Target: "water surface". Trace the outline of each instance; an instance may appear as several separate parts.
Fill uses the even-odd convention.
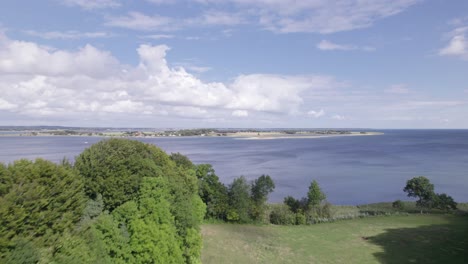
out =
[[[252,180],[262,174],[268,174],[274,179],[276,186],[275,192],[271,195],[271,201],[278,202],[288,195],[292,195],[298,198],[305,196],[310,183],[314,178],[318,181],[332,203],[343,204],[355,204],[406,199],[402,190],[407,180],[415,176],[423,175],[429,178],[436,186],[436,192],[446,192],[459,201],[468,201],[468,130],[381,130],[386,134],[377,136],[353,136],[318,138],[260,140],[244,140],[222,137],[159,138],[137,139],[158,146],[168,152],[179,152],[187,156],[195,163],[209,163],[213,165],[218,175],[224,183],[228,183],[238,176],[243,175]],[[98,137],[24,137],[0,136],[0,162],[10,162],[22,158],[32,159],[40,157],[57,162],[66,157],[72,159],[86,148],[103,139]]]

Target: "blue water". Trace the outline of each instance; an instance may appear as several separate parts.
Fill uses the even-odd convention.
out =
[[[336,137],[308,139],[242,140],[221,137],[189,138],[167,138],[137,139],[145,142],[154,144],[169,152],[179,152],[186,155],[195,163],[211,163],[223,182],[228,183],[238,176],[243,175],[252,180],[262,174],[269,174],[276,182],[276,188],[269,200],[273,202],[280,202],[287,194],[299,198],[305,195],[311,180],[316,179],[327,195],[329,201],[336,204],[356,204],[407,199],[402,190],[407,180],[415,176],[423,175],[427,177],[435,184],[436,192],[446,192],[458,201],[468,201],[468,130],[381,130],[386,134],[377,136]],[[0,162],[10,162],[22,158],[32,159],[39,157],[58,162],[65,156],[71,160],[86,148],[102,139],[97,137],[19,137],[1,136],[0,141]]]

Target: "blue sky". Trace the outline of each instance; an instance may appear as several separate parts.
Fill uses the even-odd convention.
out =
[[[374,1],[344,0],[329,1],[323,0],[171,0],[46,0],[42,1],[6,0],[0,4],[0,125],[45,125],[147,127],[311,127],[420,128],[468,128],[468,1],[414,0]]]

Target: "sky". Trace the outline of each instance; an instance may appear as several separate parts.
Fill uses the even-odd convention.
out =
[[[468,1],[461,0],[217,0],[3,0],[0,4],[0,125],[51,125],[97,127],[135,127],[176,128],[204,127],[299,128],[468,128]]]

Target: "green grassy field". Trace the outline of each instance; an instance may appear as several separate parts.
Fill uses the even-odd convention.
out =
[[[468,263],[468,217],[464,216],[444,215],[415,215],[405,216],[383,216],[341,221],[330,223],[307,226],[278,226],[270,225],[264,226],[225,224],[205,224],[202,228],[204,247],[202,253],[202,260],[204,264],[215,263],[396,263]]]

